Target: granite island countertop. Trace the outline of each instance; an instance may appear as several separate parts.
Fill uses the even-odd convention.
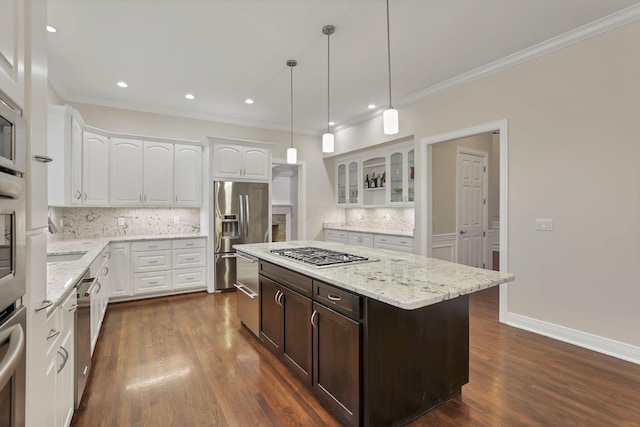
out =
[[[47,243],[47,255],[77,252],[87,252],[81,258],[75,261],[66,261],[47,263],[47,299],[54,303],[47,311],[53,311],[69,293],[74,285],[82,276],[85,271],[109,243],[114,242],[144,241],[151,240],[165,240],[195,238],[202,238],[207,236],[198,234],[180,234],[176,235],[151,235],[119,236],[100,238],[65,240]]]
[[[338,243],[318,241],[294,241],[286,242],[233,245],[235,249],[261,259],[301,273],[311,277],[367,297],[375,299],[406,310],[416,309],[516,280],[513,274],[481,269],[441,260],[390,250],[366,248]],[[274,249],[308,246],[336,250],[366,257],[377,261],[357,264],[336,266],[325,268],[316,268],[270,253]]]

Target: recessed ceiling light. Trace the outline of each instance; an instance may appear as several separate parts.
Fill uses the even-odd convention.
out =
[[[46,28],[47,31],[51,33],[56,33],[58,31],[57,28],[54,27],[50,25],[47,25]]]
[[[185,96],[185,98],[191,100],[195,99],[195,96],[193,94],[189,93],[188,92]]]
[[[334,126],[335,124],[335,122],[331,121],[329,122],[328,123],[329,126]]]
[[[117,86],[121,87],[122,88],[127,88],[128,86],[128,84],[127,83],[123,81],[119,81],[118,83],[117,81]]]
[[[376,108],[376,105],[372,104],[370,104],[366,107],[369,109],[373,109]]]
[[[254,102],[254,100],[250,98],[246,98],[248,99],[245,99],[245,103],[248,104],[253,104]]]

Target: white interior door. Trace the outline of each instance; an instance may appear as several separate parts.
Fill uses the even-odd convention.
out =
[[[487,211],[487,189],[486,184],[487,168],[487,153],[478,153],[459,150],[457,158],[457,182],[458,188],[457,213],[458,235],[458,262],[467,265],[481,268],[485,268],[485,230]]]

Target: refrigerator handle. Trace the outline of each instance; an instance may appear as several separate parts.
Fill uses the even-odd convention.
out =
[[[245,237],[248,238],[249,230],[250,217],[249,208],[249,199],[248,195],[245,195],[245,202],[246,200],[245,209],[246,218],[245,225]]]
[[[243,205],[243,196],[239,194],[239,202],[240,216],[240,220],[239,224],[240,228],[239,233],[242,240],[244,241],[244,237],[245,219]]]

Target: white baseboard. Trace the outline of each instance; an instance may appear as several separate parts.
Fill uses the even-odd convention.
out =
[[[632,345],[584,332],[572,329],[547,322],[508,312],[506,316],[506,324],[558,340],[601,353],[637,364],[640,364],[640,347]]]

